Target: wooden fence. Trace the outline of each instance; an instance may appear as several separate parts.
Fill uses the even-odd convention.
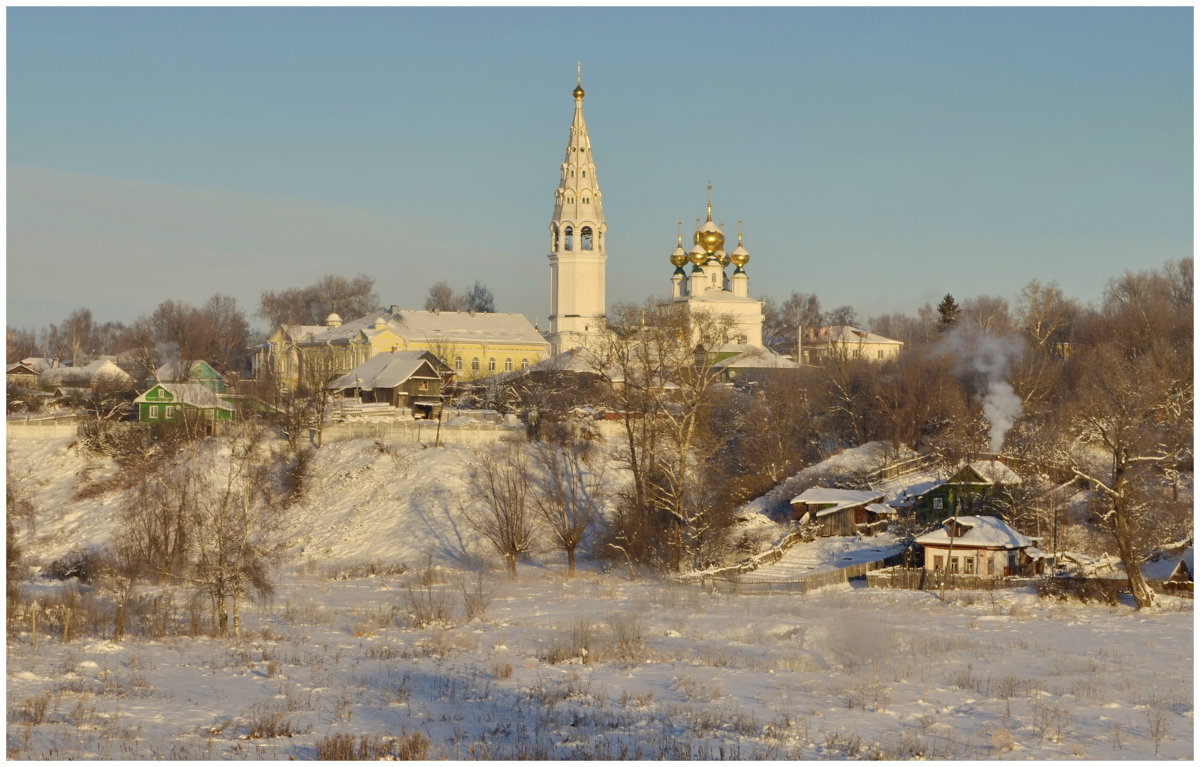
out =
[[[841,568],[813,573],[791,581],[756,580],[751,578],[711,575],[702,576],[698,581],[703,589],[725,593],[752,595],[789,594],[802,594],[812,590],[834,585],[847,583],[851,580],[865,576],[872,571],[889,566],[899,555],[888,558]]]
[[[951,574],[919,568],[889,567],[866,573],[866,580],[870,587],[899,589],[940,590],[944,579],[947,590],[969,590],[981,591],[1033,587],[1053,593],[1113,601],[1122,593],[1129,593],[1128,581],[1123,578],[1097,578],[1050,576],[1032,576],[989,577],[975,575]],[[1193,599],[1193,584],[1156,581],[1147,581],[1148,585],[1159,593]]]

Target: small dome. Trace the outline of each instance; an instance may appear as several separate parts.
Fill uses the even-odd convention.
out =
[[[683,267],[688,261],[688,256],[680,244],[670,255],[670,262],[677,267]]]
[[[581,84],[577,84],[576,88],[573,91],[573,96],[575,100],[579,101],[583,100],[585,93],[584,89],[582,89]]]
[[[750,259],[750,255],[746,249],[741,245],[739,244],[732,253],[729,258],[739,269],[745,266]]]
[[[328,327],[339,327],[343,322],[342,318],[335,312],[329,314],[325,320],[325,325]]]
[[[703,265],[707,260],[707,253],[702,245],[696,244],[690,252],[690,259],[693,264],[698,267]]]
[[[730,258],[723,248],[718,250],[713,254],[715,258],[717,258],[723,267],[728,266],[730,262]]]

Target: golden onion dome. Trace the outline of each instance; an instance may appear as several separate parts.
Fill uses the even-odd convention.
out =
[[[688,256],[680,245],[674,250],[670,256],[670,262],[677,267],[682,267],[689,261]]]
[[[575,100],[579,101],[583,100],[585,93],[584,89],[582,89],[581,84],[577,84],[576,88],[573,91],[573,96]]]
[[[695,236],[695,240],[697,244],[704,248],[705,252],[711,254],[723,248],[724,240],[724,235],[718,226],[709,219],[697,232]]]
[[[730,258],[723,248],[717,251],[713,254],[719,261],[723,267],[728,266],[730,262]]]
[[[707,253],[702,245],[696,244],[690,252],[690,259],[693,265],[700,267],[707,261]]]
[[[750,255],[743,246],[739,244],[729,257],[731,262],[735,264],[739,269],[745,266],[750,259]]]

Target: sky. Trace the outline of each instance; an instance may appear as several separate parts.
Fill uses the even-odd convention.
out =
[[[85,305],[99,321],[131,321],[169,298],[198,305],[215,293],[232,294],[251,315],[263,291],[308,285],[327,274],[371,275],[382,303],[420,309],[429,285],[442,279],[463,290],[478,279],[494,291],[498,310],[521,312],[545,329],[549,310],[548,227],[572,114],[577,61],[582,63],[585,109],[608,226],[608,304],[668,295],[678,220],[689,237],[712,182],[714,214],[732,240],[743,219],[751,295],[782,300],[793,291],[817,294],[825,308],[851,304],[862,320],[888,312],[910,313],[946,294],[1015,296],[1028,280],[1057,281],[1068,295],[1094,301],[1112,276],[1193,255],[1193,25],[1191,8],[177,8],[7,8],[7,17],[7,324],[39,328]]]

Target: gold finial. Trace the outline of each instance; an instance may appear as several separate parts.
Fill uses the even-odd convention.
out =
[[[682,248],[682,220],[677,221],[678,229],[678,245]]]
[[[743,224],[743,220],[739,218],[738,223],[738,245],[740,246],[742,245],[743,235],[742,230]]]
[[[577,86],[574,90],[573,93],[574,99],[581,102],[584,97],[584,91],[581,86],[581,62],[577,62]]]
[[[710,221],[712,220],[712,184],[710,179],[707,186],[708,195],[707,206],[707,220]]]

